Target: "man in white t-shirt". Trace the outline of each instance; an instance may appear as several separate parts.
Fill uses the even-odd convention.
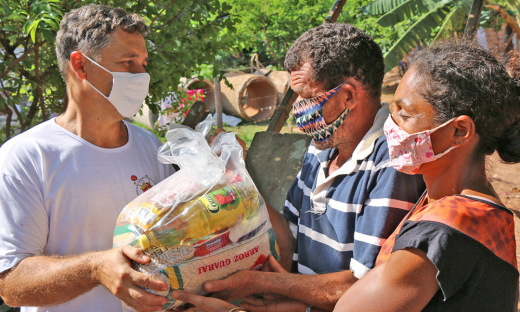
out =
[[[147,94],[150,77],[145,70],[148,58],[144,37],[147,31],[143,18],[136,14],[127,14],[124,10],[96,5],[88,5],[66,14],[61,22],[56,49],[61,73],[66,83],[69,102],[64,113],[17,136],[5,143],[0,150],[0,295],[9,306],[22,306],[22,311],[122,311],[121,301],[140,311],[158,311],[167,299],[147,292],[141,286],[159,291],[168,289],[166,285],[132,269],[131,260],[144,263],[150,260],[139,249],[128,246],[111,249],[114,225],[121,209],[130,201],[171,174],[171,167],[160,163],[156,157],[160,142],[152,133],[128,123],[122,119],[136,115]]]

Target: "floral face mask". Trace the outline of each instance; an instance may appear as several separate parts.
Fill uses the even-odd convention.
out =
[[[317,97],[308,99],[301,99],[293,104],[293,115],[295,118],[299,130],[313,137],[314,140],[318,142],[322,142],[330,138],[343,122],[350,111],[349,109],[345,110],[335,121],[328,125],[325,122],[322,114],[323,108],[332,96],[343,86],[341,85]]]
[[[441,128],[450,123],[454,118],[433,129],[411,134],[409,134],[396,124],[390,114],[384,125],[384,132],[386,136],[389,150],[390,161],[393,168],[401,172],[412,175],[416,174],[421,164],[434,161],[458,146],[452,146],[445,151],[436,155],[434,154],[431,139],[431,134]]]

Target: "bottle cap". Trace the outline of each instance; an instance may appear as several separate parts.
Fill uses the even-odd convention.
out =
[[[144,234],[142,234],[142,235],[138,237],[138,241],[139,247],[143,250],[145,250],[149,248],[150,247],[150,243],[146,235]]]

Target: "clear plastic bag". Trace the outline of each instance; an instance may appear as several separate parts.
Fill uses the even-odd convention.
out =
[[[245,167],[242,150],[233,133],[219,133],[209,146],[206,139],[215,118],[210,117],[198,125],[195,131],[190,128],[180,126],[165,133],[167,141],[160,149],[157,157],[164,163],[176,163],[180,170],[136,198],[124,207],[118,218],[114,234],[114,247],[126,244],[139,247],[151,258],[150,263],[143,265],[134,263],[134,269],[152,276],[170,285],[170,290],[158,294],[168,298],[168,303],[164,306],[164,310],[181,305],[169,296],[174,289],[182,289],[203,295],[202,285],[205,281],[223,278],[237,271],[247,269],[257,269],[263,266],[268,255],[272,254],[277,258],[279,253],[275,236],[270,223],[266,206]],[[132,310],[124,305],[126,312]]]

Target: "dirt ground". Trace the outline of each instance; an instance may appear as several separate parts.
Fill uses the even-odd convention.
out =
[[[496,154],[488,157],[486,166],[488,177],[498,195],[503,202],[515,215],[515,228],[517,247],[517,260],[520,264],[520,164],[504,164]],[[383,90],[382,101],[390,103],[393,99],[393,95],[401,77],[400,76],[396,68],[385,75],[385,79],[383,83]],[[520,312],[520,302],[517,310]]]

